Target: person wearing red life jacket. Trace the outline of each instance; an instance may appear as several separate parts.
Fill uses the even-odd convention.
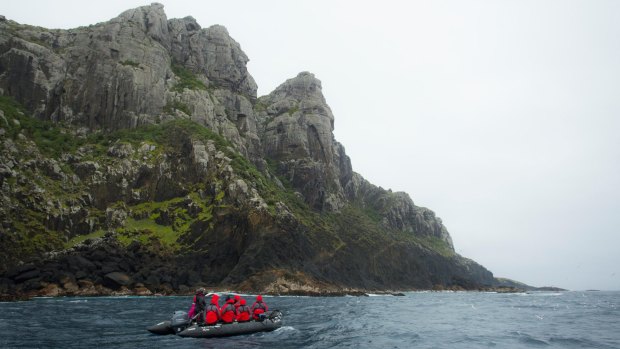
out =
[[[215,325],[220,320],[221,316],[219,305],[218,306],[219,297],[217,294],[213,294],[211,298],[211,301],[209,305],[205,308],[206,313],[205,317],[205,321],[207,325]]]
[[[251,308],[252,315],[254,320],[259,320],[261,316],[259,315],[268,311],[268,307],[263,301],[263,299],[261,295],[256,296],[256,300],[253,304]]]
[[[246,301],[245,299],[240,299],[240,304],[238,308],[237,309],[236,315],[238,323],[239,322],[245,322],[250,321],[251,317],[251,311],[249,306],[247,306]]]
[[[230,297],[226,299],[226,303],[222,306],[221,311],[221,321],[224,323],[233,323],[236,318],[236,314],[234,304],[234,297]]]
[[[240,305],[240,301],[241,299],[240,294],[239,296],[238,294],[234,296],[234,302],[235,310],[237,310],[238,309]]]

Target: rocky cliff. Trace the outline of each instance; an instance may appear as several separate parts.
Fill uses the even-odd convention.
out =
[[[160,3],[126,11],[108,22],[69,30],[52,30],[20,24],[0,17],[0,203],[1,243],[0,294],[83,294],[184,292],[197,285],[280,293],[336,291],[346,289],[476,288],[496,284],[492,274],[480,265],[456,254],[448,231],[431,210],[416,206],[407,194],[390,192],[372,184],[354,171],[343,146],[333,138],[334,117],[322,93],[320,81],[307,71],[285,82],[268,95],[256,98],[256,84],[246,68],[248,58],[222,25],[203,29],[192,17],[168,20]]]

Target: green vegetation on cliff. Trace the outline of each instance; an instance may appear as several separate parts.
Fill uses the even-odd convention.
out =
[[[264,201],[271,221],[285,208],[297,223],[288,228],[303,234],[312,248],[320,248],[320,258],[341,260],[361,258],[358,263],[374,265],[390,262],[390,249],[401,249],[407,246],[418,246],[449,259],[455,254],[441,239],[419,236],[386,228],[382,222],[382,213],[362,203],[350,203],[337,212],[321,212],[311,209],[285,177],[279,177],[280,185],[269,179],[249,161],[235,150],[232,144],[212,130],[185,119],[111,132],[97,132],[81,135],[70,125],[57,124],[32,118],[19,105],[9,98],[0,97],[0,106],[4,112],[6,136],[13,139],[18,150],[29,154],[38,169],[52,158],[52,170],[40,172],[17,171],[16,175],[4,179],[13,193],[36,193],[37,203],[13,202],[13,211],[4,213],[20,218],[12,221],[11,235],[2,243],[13,251],[10,260],[40,255],[44,252],[74,247],[81,243],[107,235],[113,236],[125,247],[137,243],[149,249],[154,247],[158,253],[181,254],[191,251],[207,251],[214,240],[219,241],[218,234],[245,222],[229,222],[227,217],[247,214],[248,209],[234,205],[225,188],[231,183],[219,177],[196,178],[186,183],[179,182],[174,195],[157,199],[153,194],[138,200],[113,196],[109,189],[96,195],[114,198],[111,202],[88,203],[83,200],[99,186],[90,184],[91,178],[83,174],[85,164],[92,163],[89,176],[96,175],[98,167],[113,172],[126,160],[139,168],[158,166],[166,159],[190,156],[187,149],[194,140],[205,144],[210,143],[226,158],[235,177],[243,179],[250,188],[254,188]],[[268,160],[268,170],[272,175],[277,173],[277,162]],[[68,219],[89,222],[76,227],[67,224]],[[134,183],[136,194],[147,189],[138,187],[145,184]],[[350,251],[366,251],[364,256],[349,255]],[[119,219],[113,218],[117,211],[124,212]],[[29,139],[35,143],[35,149],[28,145]],[[378,270],[375,277],[380,280],[381,274]],[[30,178],[27,182],[18,178]],[[149,149],[146,153],[138,149]]]
[[[185,104],[179,101],[175,101],[171,103],[167,103],[162,110],[166,113],[171,114],[176,110],[182,111],[184,113],[189,116],[193,115],[192,114],[188,106]]]
[[[321,82],[306,71],[280,85],[274,92],[257,100],[257,85],[247,69],[248,58],[223,26],[200,27],[192,17],[168,20],[160,3],[122,13],[113,21],[67,31],[39,29],[0,20],[0,35],[6,52],[0,74],[0,91],[17,99],[26,109],[6,97],[0,97],[0,228],[0,245],[6,253],[0,254],[0,292],[74,294],[76,288],[89,294],[102,294],[101,287],[111,286],[106,275],[115,270],[133,280],[133,287],[165,293],[183,292],[193,286],[203,284],[247,290],[269,290],[274,293],[322,287],[403,288],[461,284],[462,274],[476,282],[491,280],[492,275],[482,267],[462,261],[454,254],[448,232],[432,211],[415,206],[408,194],[396,194],[371,184],[353,171],[349,157],[333,135],[334,117],[323,96]],[[31,118],[25,110],[32,111],[39,119]]]
[[[181,92],[186,88],[192,90],[206,90],[207,88],[205,84],[200,80],[197,77],[192,71],[182,65],[173,63],[171,67],[173,73],[180,79],[174,86],[172,91]]]
[[[3,180],[12,186],[12,191],[29,193],[37,190],[41,202],[58,202],[58,207],[16,202],[15,213],[21,218],[11,221],[14,234],[11,245],[15,256],[31,256],[65,247],[71,247],[87,239],[101,237],[108,231],[115,231],[119,240],[126,245],[135,240],[146,245],[154,239],[176,251],[182,248],[179,238],[190,231],[197,222],[208,228],[215,207],[225,205],[225,192],[220,190],[210,194],[204,194],[205,182],[190,183],[185,195],[161,201],[154,200],[142,201],[134,204],[122,203],[129,215],[121,228],[107,228],[104,215],[99,208],[88,205],[78,204],[87,212],[86,217],[93,217],[94,231],[80,230],[70,233],[55,230],[50,223],[44,223],[51,218],[41,211],[56,211],[59,216],[76,205],[76,201],[92,190],[87,184],[74,178],[75,165],[65,162],[63,158],[86,160],[101,165],[113,166],[119,161],[108,152],[112,145],[128,144],[136,149],[147,143],[154,150],[150,152],[151,159],[137,157],[136,161],[156,161],[166,154],[175,154],[186,140],[195,139],[205,142],[210,142],[230,160],[230,164],[235,174],[256,188],[268,203],[270,211],[273,215],[275,202],[291,202],[298,213],[309,212],[301,200],[290,191],[280,189],[244,157],[234,150],[232,144],[209,129],[188,120],[175,120],[157,125],[149,125],[107,133],[99,132],[78,136],[74,127],[31,118],[20,105],[10,98],[1,96],[0,107],[4,113],[3,126],[7,137],[14,140],[18,152],[29,155],[39,163],[54,159],[56,165],[55,173],[42,175],[25,170]],[[204,178],[209,181],[218,182],[217,178]],[[28,146],[28,141],[34,141],[35,147]],[[18,180],[25,177],[32,178],[28,181]],[[111,202],[108,207],[118,206]]]
[[[0,96],[0,108],[4,113],[4,119],[0,122],[5,124],[0,126],[6,130],[9,137],[15,139],[20,132],[36,143],[39,149],[44,155],[52,157],[58,157],[61,153],[73,151],[86,142],[82,139],[72,136],[68,129],[52,122],[40,120],[28,116],[28,112],[12,98],[5,96]]]

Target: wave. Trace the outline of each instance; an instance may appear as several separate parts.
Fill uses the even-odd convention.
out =
[[[269,307],[285,311],[283,327],[275,331],[239,337],[214,339],[197,344],[201,349],[230,347],[249,349],[274,347],[319,349],[326,348],[445,348],[462,349],[494,347],[499,348],[585,348],[620,349],[620,335],[616,327],[620,318],[620,293],[599,293],[594,297],[582,297],[580,293],[536,292],[526,295],[473,293],[407,292],[408,297],[396,297],[377,293],[373,298],[286,296],[267,300]],[[152,336],[146,334],[144,327],[169,318],[170,311],[187,308],[189,297],[158,297],[128,299],[124,297],[88,297],[46,298],[31,302],[0,304],[0,347],[49,347],[73,349],[95,347],[99,349],[156,347],[163,348],[196,349],[197,342],[181,339],[175,336]]]
[[[598,342],[583,338],[563,337],[551,337],[550,342],[561,345],[563,347],[567,347],[590,348],[615,348],[617,347],[606,345],[603,343]]]
[[[290,326],[283,326],[275,330],[275,332],[284,332],[293,331],[297,331],[294,327]]]
[[[518,293],[521,295],[527,296],[544,297],[548,297],[563,296],[564,294],[565,293],[557,292],[551,292],[553,293],[545,292],[527,292],[525,293]]]
[[[514,331],[516,332],[511,332],[511,334],[516,335],[518,339],[519,342],[530,345],[539,346],[548,346],[551,344],[550,343],[542,339],[535,338],[535,337],[527,333],[520,331]]]
[[[263,298],[269,297],[272,298],[276,297],[279,298],[316,298],[318,297],[300,295],[287,295],[269,296],[263,295]],[[251,295],[250,297],[252,297]]]

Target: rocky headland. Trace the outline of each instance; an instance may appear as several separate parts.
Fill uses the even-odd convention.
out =
[[[223,26],[202,27],[191,17],[168,19],[161,5],[156,3],[124,12],[108,22],[67,30],[52,30],[20,24],[0,16],[0,187],[0,293],[7,299],[36,296],[126,294],[189,294],[195,286],[277,294],[359,294],[372,291],[428,289],[478,290],[501,286],[488,269],[457,254],[446,228],[432,210],[415,205],[408,194],[382,189],[355,173],[343,146],[334,139],[334,116],[323,95],[321,83],[312,73],[304,72],[284,82],[269,95],[257,97],[257,85],[245,66],[249,59]]]

